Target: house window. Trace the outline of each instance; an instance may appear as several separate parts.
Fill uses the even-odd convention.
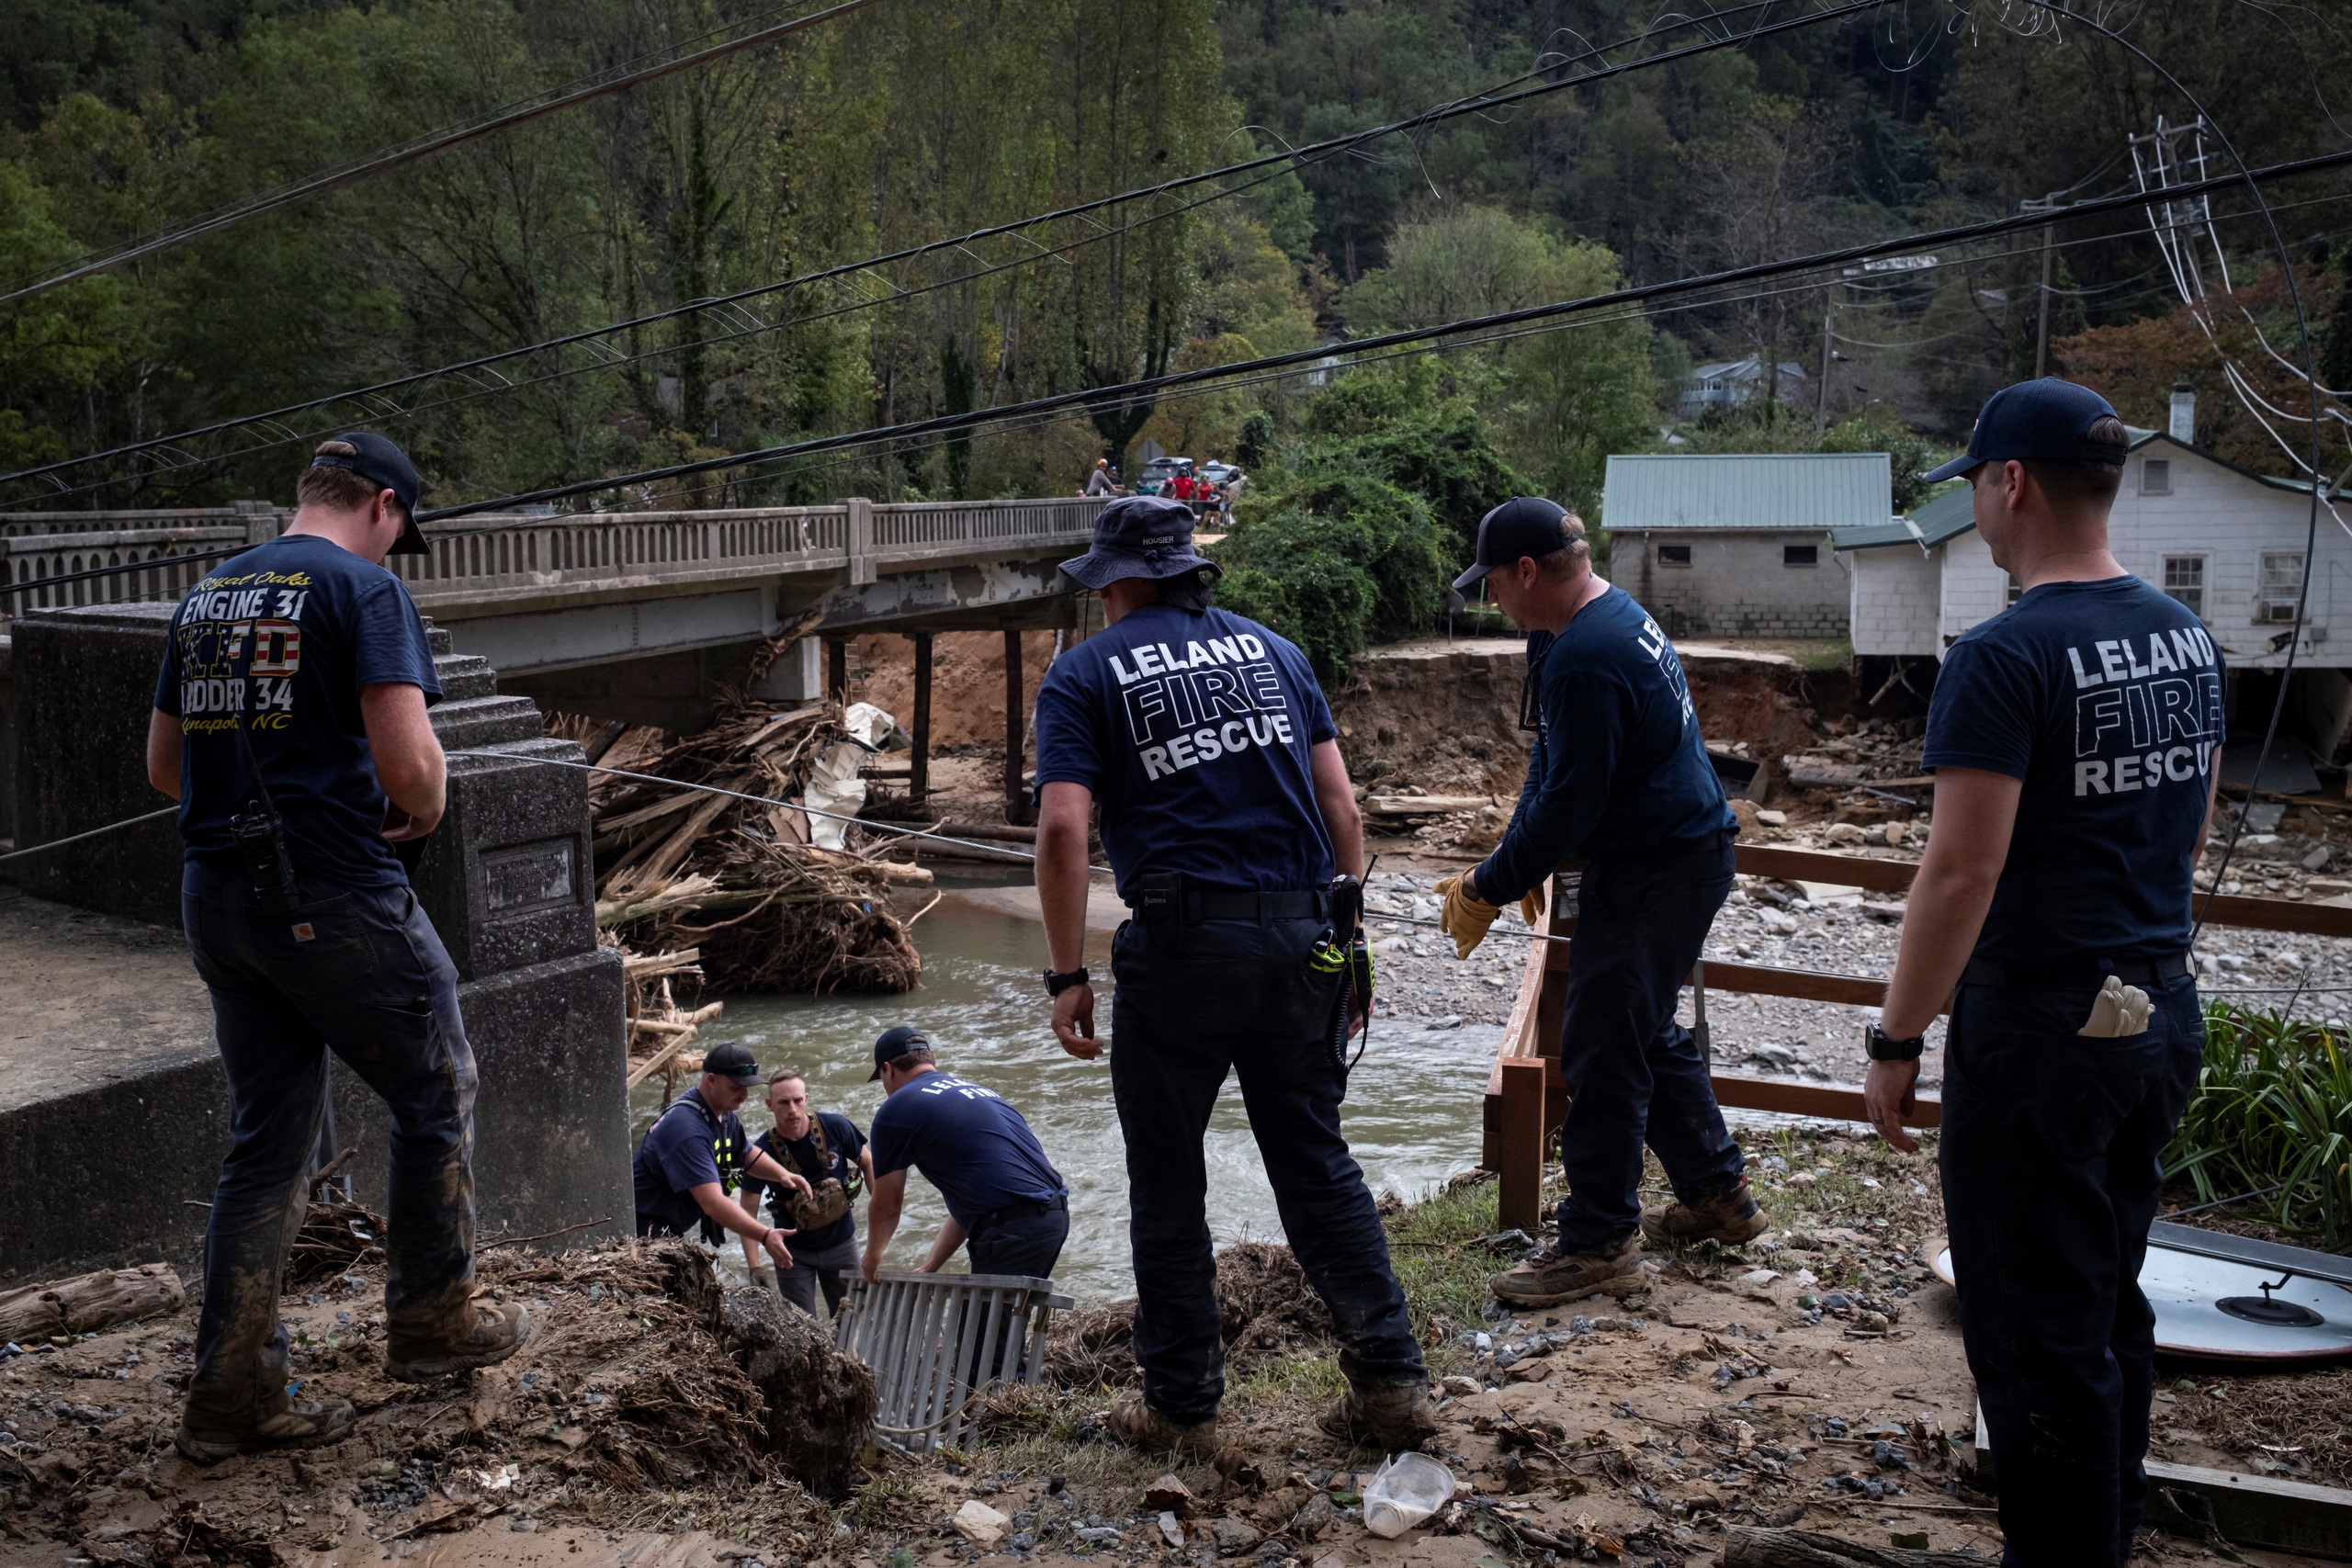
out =
[[[2256,606],[2256,618],[2258,623],[2290,623],[2294,621],[2304,574],[2304,556],[2300,553],[2265,553],[2261,558],[2260,576]]]
[[[1783,563],[1785,567],[1813,567],[1818,565],[1818,547],[1815,544],[1783,546]]]
[[[2143,459],[2142,466],[2142,493],[2155,495],[2171,493],[2169,477],[2169,461],[2163,459]]]
[[[2204,558],[2199,556],[2168,556],[2164,558],[2164,592],[2199,616],[2203,615]]]
[[[1657,560],[1660,565],[1688,567],[1691,564],[1691,547],[1687,544],[1662,544],[1657,547]]]

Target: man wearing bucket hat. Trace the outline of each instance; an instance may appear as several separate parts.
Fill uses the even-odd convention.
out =
[[[1571,1100],[1560,1143],[1569,1193],[1558,1205],[1556,1237],[1542,1253],[1493,1278],[1493,1292],[1512,1305],[1538,1307],[1638,1286],[1641,1240],[1739,1242],[1758,1235],[1767,1224],[1747,1190],[1742,1158],[1713,1096],[1708,1060],[1675,1017],[1679,993],[1732,886],[1735,820],[1705,750],[1683,671],[1664,633],[1634,600],[1594,574],[1581,520],[1552,502],[1521,496],[1495,508],[1480,522],[1475,563],[1456,580],[1457,590],[1485,581],[1500,609],[1530,636],[1522,727],[1533,730],[1527,782],[1498,847],[1469,874],[1442,881],[1442,922],[1465,957],[1503,907],[1541,890],[1564,860],[1584,862],[1562,1023],[1559,1069]],[[1637,1197],[1645,1141],[1658,1156],[1679,1201],[1645,1215]]]
[[[1966,453],[1927,477],[1969,479],[1977,531],[2022,591],[2015,604],[1962,635],[1948,652],[1932,695],[1922,763],[1936,774],[1934,830],[1914,885],[1882,1019],[1868,1030],[1867,1110],[1886,1137],[1902,1148],[1928,1026],[1951,998],[1939,1156],[1964,1344],[1988,1428],[2009,1564],[2118,1564],[2129,1556],[2148,1486],[2143,1465],[2153,1393],[2154,1315],[2136,1281],[2159,1199],[2159,1162],[2200,1070],[2203,1029],[2190,961],[2192,871],[2210,820],[2224,731],[2222,655],[2195,613],[2125,571],[2108,547],[2108,514],[2123,473],[2129,434],[2107,400],[2087,388],[2048,378],[2003,389],[1984,406]]]
[[[185,936],[210,998],[227,1087],[231,1139],[209,1217],[196,1359],[175,1447],[187,1458],[209,1464],[249,1450],[335,1442],[349,1430],[355,1411],[345,1400],[293,1397],[277,1290],[328,1116],[328,1054],[337,1055],[384,1100],[390,1122],[386,1374],[416,1382],[510,1357],[529,1335],[524,1306],[474,1302],[474,1202],[470,1156],[476,1071],[458,1008],[456,969],[410,888],[401,852],[432,833],[446,807],[446,763],[427,711],[442,696],[423,622],[387,556],[425,551],[413,517],[420,477],[400,447],[379,434],[353,432],[322,443],[294,482],[298,509],[288,530],[208,571],[175,610],[155,690],[146,750],[150,781],[180,802]]]
[[[1136,1303],[1134,1342],[1144,1390],[1109,1413],[1108,1430],[1138,1449],[1212,1453],[1224,1384],[1221,1326],[1205,1201],[1204,1129],[1226,1077],[1235,1073],[1294,1253],[1333,1314],[1350,1391],[1325,1420],[1326,1429],[1387,1449],[1416,1447],[1435,1431],[1425,1373],[1372,1198],[1340,1129],[1347,1036],[1370,1003],[1362,993],[1345,1018],[1340,957],[1355,932],[1349,892],[1363,869],[1360,818],[1327,705],[1303,654],[1270,628],[1209,605],[1218,569],[1193,550],[1192,510],[1182,502],[1139,496],[1113,502],[1099,514],[1092,547],[1062,570],[1100,596],[1108,626],[1057,660],[1039,691],[1036,728],[1041,804],[1037,875],[1051,964],[1045,976],[1056,1037],[1071,1056],[1096,1058],[1095,999],[1085,961],[1089,819],[1095,807],[1119,893],[1136,913],[1113,939],[1112,1089],[1125,1144]]]

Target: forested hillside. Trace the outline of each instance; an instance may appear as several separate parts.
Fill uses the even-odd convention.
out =
[[[1412,116],[1497,85],[1544,85],[1709,37],[1653,6],[1560,0],[885,0],[785,39],[458,148],[317,200],[0,310],[0,465],[9,470],[178,433],[653,314],[645,325],[446,378],[8,485],[17,503],[125,505],[281,494],[304,438],[364,422],[411,443],[441,500],[479,497],[1138,378],[1999,214],[2047,191],[2121,189],[2126,137],[2181,110],[2148,66],[2083,27],[2031,25],[2036,7],[1894,4],[1394,136],[1217,199],[1204,186],[703,309],[681,308],[1054,208]],[[746,0],[46,0],[0,12],[0,277],[22,279],[433,130],[770,15]],[[1978,245],[1929,272],[1857,284],[1819,277],[1447,353],[1425,397],[1474,409],[1498,459],[1561,497],[1591,505],[1606,453],[1657,446],[1691,363],[1755,355],[1806,368],[1796,401],[1683,433],[1698,446],[1894,443],[1961,434],[1984,390],[2034,366],[2041,248],[2031,238]],[[695,482],[681,502],[1055,492],[1142,436],[1198,457],[1273,441],[1307,440],[1318,383],[1296,378],[1170,399],[1105,400],[1083,416]],[[2340,145],[2324,68],[2346,37],[2347,0],[2281,11],[2233,0],[2102,10],[2211,106],[2253,164]],[[2156,406],[2178,374],[2229,400],[2210,353],[2183,328],[2143,226],[2112,220],[2065,231],[2053,255],[2052,366],[2106,367],[2120,395]],[[2272,187],[2324,317],[2340,291],[2341,174]],[[2266,321],[2286,310],[2251,221],[2225,231]],[[1734,27],[1802,15],[1795,6],[1735,6]],[[2233,454],[2258,457],[2264,437],[2240,421]],[[1823,357],[1822,316],[1835,296],[1836,358]]]

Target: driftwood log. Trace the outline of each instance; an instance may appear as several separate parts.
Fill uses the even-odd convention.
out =
[[[177,1309],[186,1303],[186,1292],[177,1275],[167,1264],[154,1263],[126,1269],[98,1271],[74,1279],[28,1286],[0,1294],[0,1342],[20,1342],[62,1334],[95,1331],[119,1322]]]
[[[1986,1558],[1964,1553],[1874,1545],[1808,1530],[1734,1526],[1728,1527],[1720,1562],[1724,1568],[1986,1568]]]

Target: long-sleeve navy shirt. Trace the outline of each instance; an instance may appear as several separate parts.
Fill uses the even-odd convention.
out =
[[[1684,672],[1666,635],[1628,594],[1613,586],[1581,609],[1561,634],[1532,633],[1527,654],[1535,692],[1536,728],[1526,782],[1510,824],[1498,847],[1472,874],[1478,896],[1492,904],[1506,905],[1544,882],[1563,860],[1598,861],[1616,856],[1651,855],[1714,840],[1736,825],[1702,742]]]

